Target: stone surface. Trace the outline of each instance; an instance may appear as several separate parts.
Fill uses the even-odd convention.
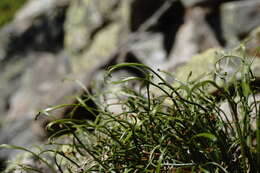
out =
[[[213,48],[220,47],[220,45],[215,35],[209,26],[206,22],[205,18],[208,11],[204,9],[199,7],[194,7],[196,8],[191,9],[187,15],[186,13],[185,21],[186,22],[182,25],[177,33],[174,46],[169,56],[170,62],[170,66],[167,67],[174,70],[177,67],[187,62],[191,59],[191,57],[210,48]]]
[[[128,10],[129,6],[125,5],[129,2],[128,1],[108,0],[99,0],[95,1],[85,0],[86,1],[79,0],[71,1],[71,5],[68,11],[67,15],[66,26],[65,25],[66,31],[65,46],[69,53],[71,57],[71,61],[74,72],[79,72],[83,70],[90,69],[93,67],[96,67],[106,60],[113,51],[115,51],[117,44],[119,41],[123,25],[128,19]]]
[[[55,1],[57,0],[52,0],[40,1],[30,0],[25,6],[18,11],[14,20],[0,29],[0,80],[1,84],[0,89],[0,143],[8,143],[8,136],[17,136],[17,138],[12,139],[13,143],[17,144],[25,142],[31,142],[36,141],[30,128],[26,131],[27,124],[32,124],[32,121],[30,121],[41,104],[37,104],[40,102],[46,105],[46,99],[41,101],[42,97],[37,98],[37,94],[43,94],[44,92],[33,91],[31,88],[35,83],[40,83],[42,76],[33,75],[31,80],[35,80],[34,83],[28,83],[24,81],[29,72],[37,66],[42,69],[48,70],[44,63],[41,63],[41,67],[35,65],[47,57],[46,60],[50,57],[54,60],[49,63],[53,63],[58,67],[52,67],[58,69],[62,68],[66,69],[66,73],[70,70],[68,66],[68,58],[61,50],[63,46],[63,25],[65,14],[69,1],[65,0]],[[5,127],[14,126],[13,131]],[[50,71],[45,78],[51,78]],[[42,70],[42,75],[46,75],[46,71]],[[48,92],[47,84],[45,85],[46,90],[44,91]],[[60,80],[61,76],[54,76]],[[24,137],[25,132],[28,137]],[[49,95],[48,99],[52,100]],[[31,135],[27,135],[28,131]],[[57,59],[54,58],[57,54]],[[7,116],[9,120],[6,119]],[[11,123],[6,123],[7,121]]]
[[[221,16],[223,32],[226,40],[229,45],[233,46],[238,43],[240,39],[245,37],[251,30],[260,25],[260,1],[258,0],[249,0],[245,1],[233,2],[224,3],[221,7]]]
[[[67,75],[66,62],[66,57],[63,53],[56,57],[49,53],[39,53],[32,56],[38,56],[38,59],[31,68],[27,67],[20,79],[19,87],[18,87],[10,93],[9,100],[9,108],[6,114],[4,119],[3,126],[0,131],[0,143],[5,143],[27,147],[31,146],[35,142],[39,141],[39,137],[44,134],[43,133],[40,122],[34,121],[35,116],[38,111],[46,107],[51,105],[55,105],[59,103],[66,102],[65,96],[70,93],[73,94],[74,89],[71,85],[67,85],[61,80]],[[1,151],[1,157],[7,156],[11,157],[14,151]]]
[[[69,1],[67,0],[61,0],[57,1],[53,0],[39,1],[31,0],[22,8],[18,11],[16,16],[13,21],[6,25],[0,29],[0,61],[7,61],[14,57],[16,58],[29,51],[50,51],[54,52],[60,50],[63,45],[63,25],[65,17],[65,12],[67,8]]]
[[[0,72],[1,74],[0,79],[1,83],[0,92],[1,98],[5,99],[18,87],[19,79],[23,74],[23,72],[33,64],[35,58],[31,52],[44,51],[48,51],[52,52],[58,51],[62,48],[63,44],[63,27],[62,23],[64,19],[65,11],[68,5],[69,1],[65,0],[61,0],[57,1],[53,0],[39,1],[31,0],[22,8],[18,11],[14,20],[0,29]],[[1,104],[0,109],[3,110],[3,104]],[[26,54],[30,51],[29,55]]]
[[[98,6],[100,11],[107,21],[93,30],[91,34],[89,51],[84,50],[78,61],[69,61],[72,54],[66,55],[71,49],[67,47],[67,51],[63,51],[63,23],[65,14],[69,1],[63,1],[49,0],[44,2],[48,3],[44,5],[37,1],[32,0],[18,13],[16,19],[11,23],[3,27],[0,32],[1,42],[0,47],[1,58],[0,67],[0,79],[1,83],[0,90],[0,116],[1,123],[0,136],[0,144],[5,143],[29,147],[33,144],[39,142],[39,136],[42,137],[42,121],[37,122],[33,121],[37,112],[45,107],[65,103],[71,103],[74,101],[72,96],[78,91],[82,89],[73,82],[76,79],[80,80],[88,86],[95,73],[94,72],[98,65],[107,62],[99,56],[105,57],[116,45],[117,39],[119,36],[120,22],[119,18],[121,14],[127,17],[128,13],[125,2],[117,7],[116,1],[106,1],[107,3],[92,1],[94,5]],[[74,65],[82,69],[88,68],[85,72],[69,77],[71,62],[75,63]],[[0,150],[1,159],[7,157],[14,157],[15,151]],[[72,82],[61,82],[65,77],[70,79]],[[25,39],[29,39],[29,43],[25,44]],[[89,26],[83,22],[85,29]],[[67,36],[74,33],[70,31]],[[93,61],[92,63],[85,63],[84,60],[88,62]],[[36,47],[38,43],[41,48]],[[112,10],[119,8],[119,11]],[[87,11],[88,14],[94,11]],[[87,59],[82,60],[86,55]],[[123,19],[122,23],[127,22]],[[107,45],[108,41],[112,44]],[[53,47],[52,43],[57,44]],[[107,15],[113,12],[113,15]],[[57,50],[55,46],[58,46]]]
[[[101,65],[105,64],[105,62],[109,60],[110,56],[109,55],[113,53],[116,50],[117,46],[117,42],[119,38],[118,31],[119,33],[120,26],[115,23],[108,26],[97,34],[89,48],[81,53],[81,54],[77,56],[72,56],[71,61],[73,72],[78,73],[83,72],[81,71],[89,72]],[[107,41],[109,41],[109,44],[107,44]]]
[[[3,66],[0,65],[1,69],[0,70],[0,84],[1,82],[0,89],[0,122],[3,117],[4,119],[4,112],[6,112],[9,108],[9,104],[7,101],[12,94],[12,93],[16,91],[19,86],[20,80],[20,76],[24,71],[27,66],[25,65],[27,64],[26,61],[14,61],[16,62],[11,62],[10,64]]]
[[[215,58],[215,54],[218,49],[210,49],[206,51],[194,56],[184,65],[177,68],[176,73],[176,78],[181,81],[186,81],[188,76],[189,76],[190,72],[192,72],[192,76],[190,78],[191,81],[208,74],[209,73],[213,70],[214,70],[214,64],[216,60]]]
[[[176,73],[176,78],[181,81],[185,82],[190,73],[191,72],[193,73],[189,79],[190,81],[198,79],[211,79],[215,75],[211,72],[214,72],[215,68],[215,64],[220,55],[220,53],[224,51],[223,50],[214,48],[216,49],[209,49],[206,51],[201,53],[194,56],[185,64],[177,68]],[[222,59],[224,60],[220,62],[222,68],[221,74],[226,74],[229,81],[235,73],[238,78],[241,75],[236,73],[237,69],[240,68],[241,64],[241,60],[237,58],[230,58],[228,59]],[[246,56],[248,62],[252,62],[251,68],[255,76],[260,76],[260,59]],[[239,53],[235,51],[234,50],[233,55],[239,54]]]
[[[130,50],[129,50],[140,62],[145,64],[155,69],[160,68],[162,68],[164,63],[166,60],[167,53],[163,46],[163,35],[159,33],[144,33],[138,41],[130,45]]]
[[[246,50],[249,55],[253,57],[257,57],[260,58],[260,26],[258,27],[251,32],[249,36],[250,40],[249,41],[246,45]]]
[[[71,53],[76,53],[84,49],[89,46],[92,35],[97,30],[103,26],[107,22],[108,22],[104,13],[106,13],[112,10],[115,2],[111,3],[107,0],[104,1],[104,6],[106,6],[106,9],[101,9],[100,2],[101,1],[92,1],[88,0],[84,1],[80,0],[76,0],[71,3],[71,4],[69,9],[67,13],[66,28],[66,32],[70,34],[66,35],[65,43]]]
[[[222,119],[225,121],[223,122],[228,122],[228,121],[232,123],[233,122],[235,121],[233,120],[230,108],[230,106],[227,101],[227,100],[220,102],[220,108],[224,111],[222,112],[225,112],[220,114]],[[254,118],[250,118],[250,122],[252,130],[256,130],[256,123]],[[249,103],[252,104],[253,104],[253,97],[251,97],[253,96],[249,97]],[[259,100],[260,99],[260,95],[258,94],[256,94],[255,97],[256,100]],[[250,114],[254,116],[256,115],[255,110],[254,109],[252,113]],[[243,115],[240,115],[238,119],[242,121]]]
[[[0,29],[0,83],[1,81],[0,92],[0,144],[6,143],[29,147],[34,143],[38,143],[43,134],[42,128],[42,124],[34,122],[34,118],[38,110],[53,104],[58,104],[59,101],[63,102],[65,96],[69,93],[73,93],[75,88],[70,85],[65,86],[61,79],[70,72],[70,66],[68,61],[68,57],[63,49],[63,25],[65,17],[65,12],[70,1],[65,0],[53,0],[39,1],[31,0],[22,8],[18,12],[14,20]],[[6,157],[13,157],[16,151],[4,150],[0,150],[0,160]]]

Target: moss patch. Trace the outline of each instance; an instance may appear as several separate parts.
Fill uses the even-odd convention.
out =
[[[12,20],[16,12],[27,0],[1,0],[0,3],[0,27],[7,23],[8,22]]]

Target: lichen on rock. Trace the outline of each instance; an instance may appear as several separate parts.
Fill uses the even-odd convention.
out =
[[[192,57],[189,62],[188,62],[184,65],[177,68],[176,73],[176,78],[181,81],[186,81],[190,73],[192,73],[189,79],[190,81],[195,80],[202,76],[206,75],[214,70],[214,64],[216,60],[215,56],[217,51],[220,49],[211,48],[213,49],[211,49],[206,50],[206,51]]]
[[[98,63],[103,63],[108,56],[113,52],[118,45],[119,40],[119,36],[122,34],[122,30],[125,26],[125,22],[129,16],[129,6],[127,5],[128,1],[108,0],[94,0],[96,1],[88,0],[76,0],[72,1],[67,14],[67,18],[65,26],[65,47],[71,57],[71,61],[74,72],[78,72],[84,69],[97,66]]]
[[[111,52],[116,49],[117,41],[118,39],[119,25],[115,23],[116,24],[110,25],[103,30],[99,32],[99,34],[95,37],[90,46],[87,50],[83,51],[80,55],[72,57],[71,61],[72,65],[73,72],[78,73],[76,72],[81,72],[82,70],[91,72],[90,71],[94,68],[92,67],[96,67],[100,64],[102,64],[105,62]]]

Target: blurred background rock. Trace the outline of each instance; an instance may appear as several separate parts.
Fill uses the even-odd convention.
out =
[[[0,144],[5,143],[29,147],[33,144],[42,143],[47,139],[43,129],[46,120],[34,121],[37,111],[48,106],[64,103],[70,103],[74,102],[72,95],[80,93],[81,89],[76,83],[66,79],[80,80],[89,88],[92,81],[98,80],[106,67],[121,62],[136,62],[148,65],[155,69],[159,68],[167,70],[180,78],[184,74],[188,74],[191,69],[200,74],[211,69],[212,61],[212,50],[232,48],[249,36],[253,38],[246,48],[250,56],[260,57],[256,50],[260,45],[260,0],[254,0],[18,0],[0,0],[0,7]],[[0,150],[0,161],[9,158],[14,158],[17,152],[4,150]],[[255,71],[259,74],[259,65],[254,63]],[[127,69],[125,73],[134,73]],[[60,111],[60,117],[65,113]]]

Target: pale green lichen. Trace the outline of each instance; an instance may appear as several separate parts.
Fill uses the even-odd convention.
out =
[[[74,0],[68,10],[66,23],[65,28],[66,32],[65,41],[65,47],[71,58],[71,64],[74,72],[87,71],[92,69],[98,65],[106,61],[111,54],[118,46],[118,42],[123,40],[118,38],[125,34],[124,31],[127,32],[126,27],[129,21],[128,18],[129,18],[130,8],[129,1],[109,0],[94,0],[96,1],[88,0]]]
[[[122,3],[117,0],[94,0],[96,1],[88,0],[76,0],[72,1],[67,13],[67,18],[65,26],[66,35],[65,38],[65,45],[68,52],[72,54],[81,53],[81,51],[86,49],[90,46],[92,39],[93,34],[96,34],[97,31],[103,27],[104,23],[114,21],[118,21],[120,17],[118,17],[117,13],[121,9],[115,9],[115,4],[120,3],[119,7]]]
[[[218,49],[208,49],[208,50],[191,58],[191,60],[186,64],[177,68],[176,73],[176,78],[181,81],[186,82],[187,80],[187,76],[191,73],[189,80],[195,80],[203,76],[205,77],[206,76],[214,70],[214,67],[216,59],[216,51],[218,51]]]
[[[83,52],[81,56],[76,57],[72,58],[72,67],[74,72],[76,73],[81,71],[82,70],[92,69],[93,67],[97,66],[100,62],[104,62],[109,55],[116,49],[117,45],[119,29],[120,29],[120,25],[117,23],[115,23],[108,26],[101,31],[99,33],[94,39],[91,45],[87,50]]]
[[[203,79],[213,79],[211,78],[215,75],[214,72],[216,62],[221,56],[219,58],[219,52],[222,52],[224,56],[225,55],[240,56],[238,57],[245,56],[243,57],[247,59],[247,62],[252,63],[251,66],[252,70],[255,75],[256,76],[260,76],[260,59],[255,57],[248,54],[242,55],[239,49],[234,49],[231,53],[227,54],[223,50],[219,49],[208,49],[208,50],[191,58],[191,60],[184,65],[176,69],[176,75],[175,75],[177,79],[183,82],[187,82],[187,80],[192,81]],[[232,62],[228,63],[224,62],[229,61],[232,59],[227,59],[223,61],[221,61],[227,65],[221,70],[225,70],[228,73],[235,73],[237,68],[241,67],[241,63],[239,59],[235,59],[233,58]],[[222,74],[226,72],[222,71]],[[232,74],[229,75],[232,76]],[[188,78],[189,75],[189,80]]]

